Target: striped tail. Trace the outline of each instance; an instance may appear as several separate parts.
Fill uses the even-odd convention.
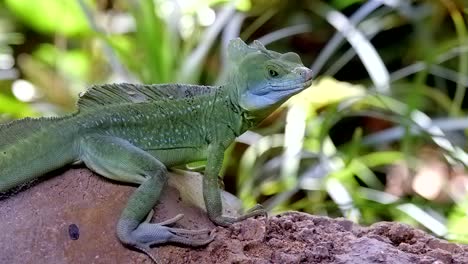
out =
[[[31,181],[43,175],[48,172],[59,168],[73,161],[76,157],[73,141],[76,131],[73,131],[73,126],[66,124],[70,117],[62,118],[39,118],[37,119],[27,118],[0,125],[0,192],[6,191],[12,188]]]

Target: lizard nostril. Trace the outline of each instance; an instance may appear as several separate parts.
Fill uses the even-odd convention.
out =
[[[313,74],[312,70],[309,69],[305,67],[302,67],[300,73],[300,75],[304,77],[307,81],[312,79],[313,75]]]
[[[313,71],[309,69],[306,69],[305,74],[307,80],[311,80],[313,77]]]

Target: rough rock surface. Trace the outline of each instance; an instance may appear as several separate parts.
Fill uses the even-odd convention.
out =
[[[419,230],[397,223],[378,223],[368,227],[360,227],[345,219],[333,219],[300,213],[287,213],[270,217],[266,232],[264,219],[249,219],[226,228],[217,227],[215,240],[206,247],[194,249],[172,245],[157,247],[151,251],[163,263],[291,263],[431,263],[435,264],[448,263],[468,263],[468,246],[453,244],[433,237]],[[84,169],[70,169],[58,177],[54,177],[16,194],[0,200],[0,263],[151,263],[145,255],[124,248],[115,237],[114,229],[119,215],[134,187],[117,184],[103,179]],[[194,229],[214,227],[202,210],[183,204],[176,190],[171,189],[164,193],[162,201],[156,208],[155,221],[161,221],[180,213],[185,213],[185,218],[180,221],[179,226]]]

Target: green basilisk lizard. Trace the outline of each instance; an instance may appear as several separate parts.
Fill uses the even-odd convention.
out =
[[[203,245],[213,241],[207,230],[192,231],[168,226],[178,220],[180,215],[161,223],[150,223],[146,218],[150,214],[167,182],[167,168],[202,160],[207,160],[203,180],[203,196],[208,217],[216,224],[224,226],[250,217],[267,214],[263,208],[256,207],[237,218],[222,215],[222,205],[218,183],[218,175],[222,165],[224,152],[236,137],[260,122],[289,98],[311,85],[312,71],[303,66],[298,54],[290,52],[283,54],[268,50],[258,41],[249,46],[239,39],[230,41],[228,48],[228,58],[232,68],[226,84],[216,87],[174,84],[149,85],[131,84],[110,84],[94,86],[80,97],[77,112],[68,116],[53,118],[24,119],[0,125],[0,192],[4,192],[63,166],[80,160],[90,169],[105,177],[115,180],[140,185],[129,199],[117,225],[117,236],[123,244],[142,251],[155,260],[149,253],[150,246],[173,242],[192,246]],[[200,239],[199,234],[207,237]]]

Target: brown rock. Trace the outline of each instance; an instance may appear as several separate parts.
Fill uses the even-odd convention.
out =
[[[256,264],[281,263],[468,263],[468,246],[454,244],[435,238],[409,226],[398,223],[378,223],[368,227],[361,227],[343,219],[333,219],[294,212],[270,217],[266,234],[264,219],[249,219],[226,228],[216,227],[216,240],[207,246],[195,249],[170,245],[153,248],[152,253],[163,263],[181,264],[190,263],[239,263]],[[85,169],[71,169],[59,177],[54,177],[0,201],[0,263],[151,263],[145,255],[125,248],[120,244],[115,235],[115,227],[118,217],[134,187],[114,183],[97,176]],[[183,212],[185,216],[178,225],[185,228],[196,229],[214,227],[202,210],[184,203],[175,189],[168,189],[163,195],[162,202],[155,207],[155,221],[161,221]]]

